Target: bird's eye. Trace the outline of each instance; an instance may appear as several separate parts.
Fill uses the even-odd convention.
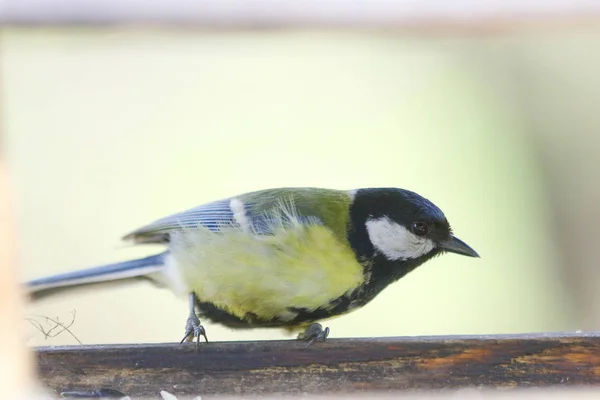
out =
[[[426,223],[422,222],[416,222],[412,224],[412,229],[415,234],[419,236],[425,236],[428,232],[428,227]]]

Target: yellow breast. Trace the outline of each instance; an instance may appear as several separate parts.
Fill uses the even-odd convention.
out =
[[[363,268],[357,261],[349,245],[339,241],[330,230],[321,225],[295,225],[280,228],[271,236],[257,236],[232,227],[216,233],[203,228],[185,231],[172,238],[171,257],[180,281],[185,284],[185,290],[194,292],[202,302],[209,302],[241,318],[247,313],[254,313],[257,317],[267,320],[277,317],[282,320],[292,320],[295,315],[289,308],[305,308],[311,310],[328,305],[330,301],[359,286],[364,281]]]

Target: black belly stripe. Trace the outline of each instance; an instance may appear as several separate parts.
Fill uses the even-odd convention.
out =
[[[332,317],[347,312],[353,299],[347,296],[342,296],[331,301],[326,305],[313,310],[302,308],[290,307],[287,309],[297,315],[291,320],[284,320],[280,318],[263,319],[255,313],[248,312],[241,318],[226,311],[209,302],[198,302],[197,306],[202,317],[231,328],[239,328],[237,329],[260,327],[281,327],[301,325]]]

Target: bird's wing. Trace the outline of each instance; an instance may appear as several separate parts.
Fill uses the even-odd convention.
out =
[[[218,231],[221,226],[228,224],[235,223],[236,216],[231,207],[231,199],[224,199],[195,207],[163,218],[157,220],[130,233],[123,238],[125,240],[131,240],[136,243],[164,243],[168,242],[170,233],[177,230],[202,226],[213,231]]]
[[[271,234],[274,227],[289,223],[317,224],[329,222],[332,207],[347,207],[350,198],[346,192],[322,189],[312,189],[285,188],[281,189],[270,189],[246,194],[205,204],[155,221],[125,236],[123,240],[131,240],[135,243],[168,243],[170,235],[173,231],[201,226],[217,232],[224,226],[236,225],[255,234]],[[345,222],[343,217],[339,222]]]

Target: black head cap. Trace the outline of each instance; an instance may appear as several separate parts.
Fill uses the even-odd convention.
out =
[[[363,247],[362,251],[358,251],[363,255],[367,254],[374,244],[370,242],[366,226],[368,221],[386,219],[403,227],[418,238],[429,239],[434,246],[431,250],[432,254],[446,251],[473,257],[480,257],[472,248],[453,235],[450,225],[443,212],[432,202],[416,193],[407,190],[396,188],[369,188],[356,190],[351,210],[351,217],[354,229],[359,230],[364,228],[368,244],[351,243],[355,246]]]

